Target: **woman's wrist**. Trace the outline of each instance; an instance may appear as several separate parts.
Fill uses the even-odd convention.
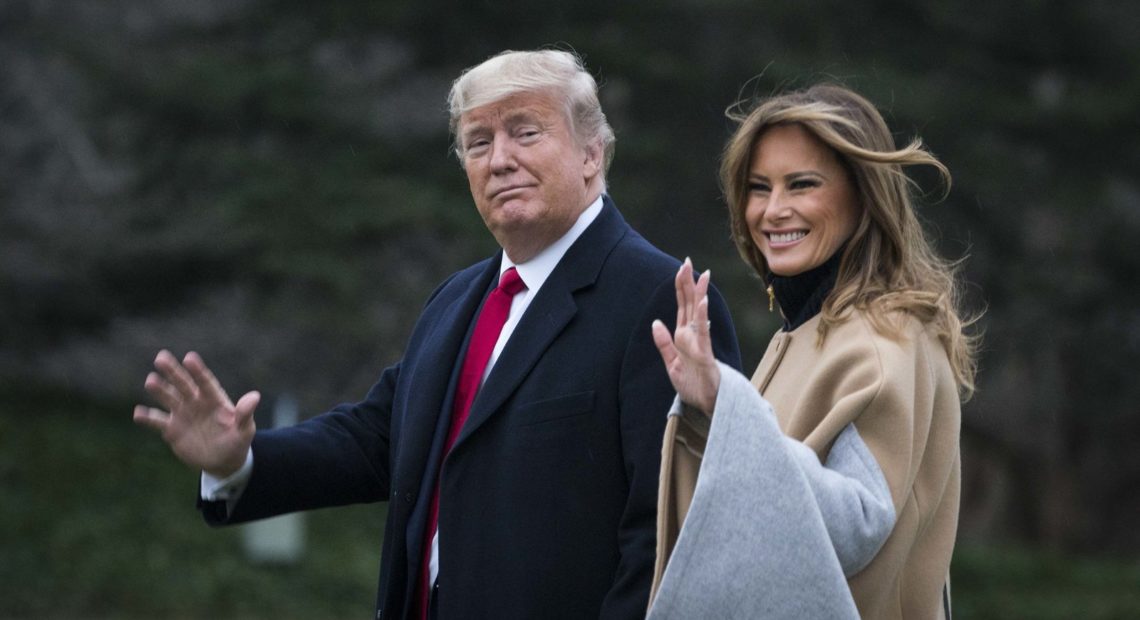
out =
[[[711,417],[714,411],[721,378],[719,368],[714,362],[711,366],[711,368],[707,375],[704,392],[701,402],[696,406],[706,415]]]

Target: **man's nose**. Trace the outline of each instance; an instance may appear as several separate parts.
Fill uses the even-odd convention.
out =
[[[492,172],[499,173],[514,170],[517,166],[514,146],[509,138],[496,136],[491,145],[490,164]]]

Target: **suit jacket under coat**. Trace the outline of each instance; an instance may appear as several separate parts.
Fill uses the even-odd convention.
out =
[[[675,323],[676,303],[673,279],[679,264],[630,229],[607,196],[601,214],[569,249],[531,303],[473,403],[471,413],[452,451],[440,462],[458,366],[478,308],[498,279],[499,255],[452,275],[430,296],[399,363],[385,370],[362,402],[343,405],[291,428],[258,432],[253,442],[254,466],[249,483],[229,516],[219,503],[205,503],[202,510],[210,523],[236,523],[293,511],[364,502],[389,500],[375,618],[408,618],[422,556],[426,514],[436,476],[440,478],[440,573],[436,603],[440,618],[644,618],[653,567],[660,444],[673,391],[651,338],[652,319]],[[730,316],[720,295],[712,290],[709,309],[717,358],[739,369],[739,355]]]

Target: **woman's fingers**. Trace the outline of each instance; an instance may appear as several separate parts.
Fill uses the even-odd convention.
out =
[[[711,280],[711,273],[708,269],[695,279],[691,259],[686,258],[675,276],[675,287],[677,302],[677,324],[672,334],[663,322],[655,320],[652,325],[653,340],[664,362],[671,382],[683,400],[696,405],[710,414],[720,376],[712,352],[708,304],[708,292]]]
[[[677,324],[672,334],[660,320],[653,323],[653,335],[655,343],[667,365],[679,358],[700,356],[707,351],[711,351],[711,339],[709,334],[708,313],[708,291],[711,280],[711,271],[707,270],[695,278],[691,259],[685,258],[675,277],[675,288],[677,303]]]
[[[711,270],[705,270],[700,276],[694,286],[694,296],[698,303],[702,299],[706,298],[711,278]]]
[[[665,365],[668,369],[672,365],[678,354],[674,342],[673,337],[663,322],[659,320],[655,320],[652,324],[652,334],[654,342],[657,347]]]
[[[688,326],[696,320],[696,306],[707,294],[710,272],[706,271],[698,278],[694,278],[694,269],[690,258],[686,258],[676,275],[675,282],[678,310],[677,327]]]
[[[689,293],[692,286],[692,265],[690,259],[686,258],[679,269],[675,277],[675,283],[677,307],[677,326],[686,324],[688,320],[690,308],[689,299]]]
[[[708,306],[709,304],[708,291],[711,281],[711,270],[706,270],[701,276],[696,286],[697,293],[699,296],[699,301],[694,313],[694,320],[699,327],[699,331],[702,335],[701,341],[704,346],[702,350],[711,350],[711,336],[710,338],[711,325],[709,318]]]
[[[708,318],[708,307],[709,303],[707,295],[700,300],[694,313],[694,320],[699,329],[698,332],[703,334],[707,337],[710,331],[711,324]]]

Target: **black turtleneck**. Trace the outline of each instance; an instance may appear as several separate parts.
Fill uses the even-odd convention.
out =
[[[784,331],[792,331],[808,321],[821,311],[824,301],[834,287],[837,278],[842,252],[842,246],[833,256],[819,266],[805,272],[792,276],[769,275],[769,282],[772,286],[774,294],[785,320]]]

